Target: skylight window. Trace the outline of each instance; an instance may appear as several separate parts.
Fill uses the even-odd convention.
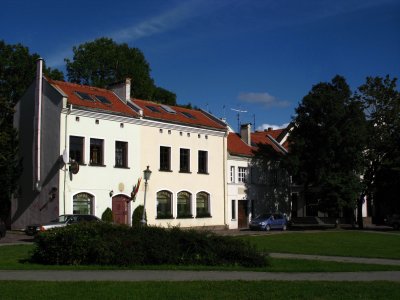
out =
[[[167,112],[172,114],[176,114],[176,111],[174,110],[170,107],[166,105],[160,105],[162,109],[163,109]]]
[[[95,95],[95,98],[99,101],[104,104],[111,104],[111,102],[106,98],[108,97],[103,96]]]
[[[89,94],[82,92],[75,91],[75,93],[78,97],[82,99],[82,100],[91,101],[93,102],[94,100]]]
[[[148,105],[147,107],[146,105],[147,108],[153,112],[155,112],[160,113],[160,112],[156,107]]]
[[[129,107],[134,111],[137,113],[139,113],[141,109],[141,108],[136,105],[133,103],[129,101],[127,101],[127,103],[128,107]]]
[[[196,119],[196,117],[195,117],[191,114],[188,112],[181,112],[183,115],[190,119]]]

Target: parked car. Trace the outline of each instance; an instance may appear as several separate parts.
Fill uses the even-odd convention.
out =
[[[37,232],[59,227],[63,227],[68,225],[73,224],[84,222],[100,222],[101,220],[97,217],[93,215],[84,215],[78,214],[72,215],[74,214],[70,215],[61,215],[56,219],[53,220],[48,223],[44,224],[34,224],[26,226],[25,231],[26,234],[31,236],[36,234]]]
[[[251,220],[249,226],[251,230],[263,230],[268,231],[272,229],[277,229],[286,230],[287,228],[287,219],[284,215],[279,213],[274,213],[276,214],[262,214]]]
[[[6,234],[6,226],[2,219],[0,219],[0,240],[3,236],[4,238]]]
[[[394,214],[390,216],[389,216],[384,220],[387,225],[392,226],[395,230],[399,230],[400,228],[400,215],[398,214]]]

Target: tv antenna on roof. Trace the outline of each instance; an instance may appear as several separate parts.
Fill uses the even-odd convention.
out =
[[[246,110],[242,110],[231,108],[231,110],[237,112],[238,129],[238,133],[240,133],[240,113],[245,113],[248,111]]]

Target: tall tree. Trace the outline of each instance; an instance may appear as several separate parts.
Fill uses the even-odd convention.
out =
[[[4,218],[8,217],[10,212],[10,202],[11,194],[14,190],[19,173],[19,165],[16,159],[17,134],[13,127],[13,116],[14,112],[13,108],[15,104],[21,97],[28,87],[34,80],[36,72],[36,61],[40,56],[37,54],[31,54],[28,48],[20,44],[12,45],[7,44],[0,39],[0,216]],[[46,75],[54,79],[63,80],[63,74],[58,70],[44,67],[44,71]]]
[[[153,80],[150,75],[151,69],[142,52],[137,48],[130,48],[126,43],[118,44],[111,39],[102,37],[91,42],[85,43],[73,48],[74,55],[72,60],[66,59],[66,65],[68,77],[71,82],[100,87],[104,88],[112,84],[129,78],[133,79],[132,94],[133,97],[151,100],[157,100],[163,103],[176,105],[176,95],[164,89],[156,87]]]
[[[340,76],[335,76],[330,83],[320,83],[314,86],[310,92],[305,96],[296,110],[296,115],[293,119],[294,127],[289,137],[290,147],[287,163],[298,183],[302,184],[304,188],[304,198],[320,211],[336,216],[347,209],[354,209],[362,189],[360,177],[363,165],[363,152],[365,144],[365,119],[360,101],[352,97],[350,89],[344,78]]]
[[[400,201],[399,197],[400,191],[400,93],[397,89],[397,78],[391,79],[388,75],[384,78],[378,77],[368,77],[365,84],[360,87],[357,96],[364,102],[368,123],[368,147],[366,152],[367,162],[366,172],[364,178],[369,198],[374,200],[375,207],[377,215],[387,214],[395,212],[400,213]]]

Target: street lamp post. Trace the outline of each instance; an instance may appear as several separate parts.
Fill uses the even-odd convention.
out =
[[[149,168],[149,166],[147,166],[147,168],[143,171],[145,183],[144,201],[144,205],[143,209],[142,218],[141,220],[142,226],[146,225],[146,211],[145,213],[146,205],[146,197],[148,181],[150,178],[152,172]]]

